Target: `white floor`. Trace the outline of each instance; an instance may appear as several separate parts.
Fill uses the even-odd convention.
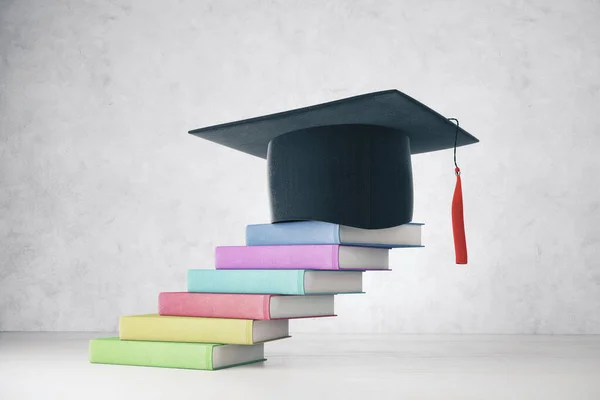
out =
[[[293,338],[266,344],[267,363],[217,371],[198,371],[89,364],[87,360],[87,340],[107,334],[75,333],[0,333],[0,400],[45,399],[221,399],[225,400],[244,399],[341,399],[570,399],[600,399],[600,336],[467,336],[333,335],[295,334]]]

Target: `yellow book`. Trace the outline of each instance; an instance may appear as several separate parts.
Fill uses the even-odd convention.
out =
[[[121,340],[209,343],[224,344],[240,344],[249,345],[289,337],[289,324],[287,319],[275,320],[259,320],[168,316],[164,316],[156,314],[148,314],[146,315],[124,316],[120,318],[119,335]]]

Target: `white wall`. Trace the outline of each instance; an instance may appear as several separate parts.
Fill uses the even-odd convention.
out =
[[[338,296],[337,319],[292,322],[294,331],[468,333],[600,333],[600,186],[598,182],[600,134],[600,3],[588,1],[286,1],[106,1],[0,1],[0,330],[116,330],[120,314],[155,312],[158,291],[184,290],[187,268],[212,268],[214,245],[242,244],[245,224],[269,221],[265,161],[191,137],[186,130],[396,87],[445,115],[459,118],[462,126],[481,139],[481,144],[459,149],[458,158],[463,174],[470,265],[454,266],[450,211],[454,179],[451,150],[414,157],[415,219],[426,223],[426,248],[392,252],[393,272],[366,275],[367,295]]]

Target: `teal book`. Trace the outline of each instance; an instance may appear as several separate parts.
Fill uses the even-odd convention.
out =
[[[275,294],[290,295],[362,293],[362,271],[332,271],[310,270],[223,270],[193,269],[188,271],[187,280],[188,292],[211,293]]]
[[[93,363],[171,368],[204,370],[215,370],[264,361],[264,344],[244,345],[239,345],[200,343],[141,341],[135,341],[121,340],[117,337],[92,339],[89,344],[89,361]]]

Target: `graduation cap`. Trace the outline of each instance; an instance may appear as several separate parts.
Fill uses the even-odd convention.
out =
[[[413,214],[413,187],[411,155],[454,148],[478,142],[476,138],[446,118],[397,89],[371,93],[284,112],[188,131],[193,135],[267,160],[272,223],[307,220],[315,220],[366,229],[381,229],[411,222]]]

